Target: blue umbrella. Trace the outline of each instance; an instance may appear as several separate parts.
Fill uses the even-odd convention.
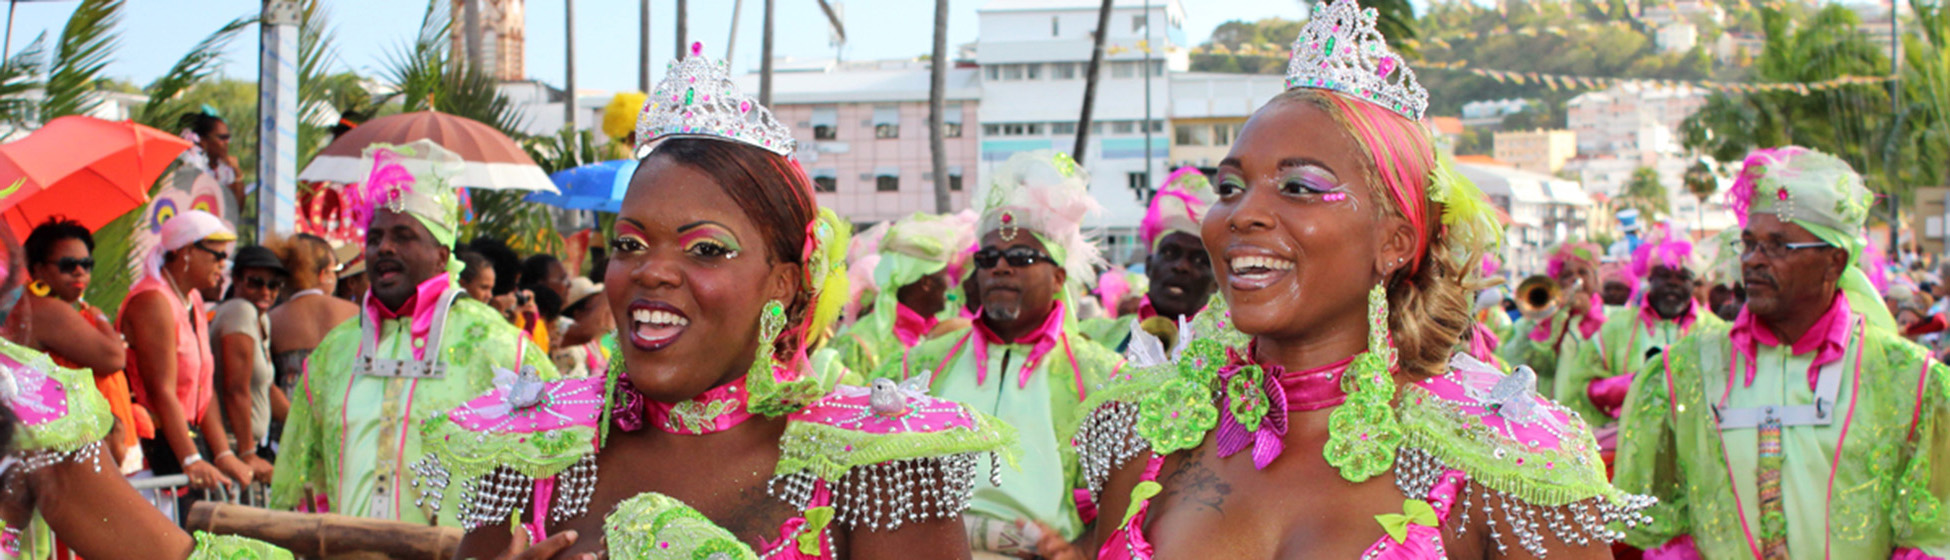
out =
[[[637,168],[636,160],[613,160],[580,166],[551,174],[550,179],[561,190],[559,194],[538,191],[527,195],[526,201],[547,204],[567,209],[619,212],[621,203],[631,178]]]

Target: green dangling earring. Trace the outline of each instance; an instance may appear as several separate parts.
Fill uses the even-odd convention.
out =
[[[1374,285],[1368,296],[1369,334],[1367,351],[1356,358],[1349,371],[1342,379],[1342,388],[1348,395],[1347,400],[1330,414],[1330,438],[1324,450],[1326,460],[1340,471],[1344,479],[1358,483],[1391,469],[1402,436],[1392,405],[1396,389],[1391,373],[1397,361],[1396,351],[1389,339],[1389,309],[1385,283]]]
[[[755,352],[756,356],[747,373],[747,388],[750,393],[747,408],[751,413],[774,417],[794,412],[823,395],[823,391],[818,379],[800,372],[783,379],[779,378],[773,353],[779,336],[785,331],[787,316],[784,304],[778,300],[767,301],[761,312],[759,345]]]
[[[773,356],[776,345],[776,340],[783,329],[785,321],[784,307],[777,299],[766,302],[761,312],[759,344],[755,351],[755,358],[748,370],[747,377],[770,377],[775,361]]]

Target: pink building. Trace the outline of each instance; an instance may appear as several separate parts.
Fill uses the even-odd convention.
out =
[[[930,72],[926,61],[890,61],[835,64],[827,62],[796,68],[787,60],[775,71],[772,110],[780,122],[792,128],[799,143],[798,159],[817,184],[819,202],[858,224],[898,219],[914,212],[934,212],[934,180],[927,128]],[[978,189],[979,129],[975,124],[981,90],[975,68],[950,68],[944,126],[952,210],[969,208],[969,195]],[[756,94],[756,75],[739,76],[739,87]]]

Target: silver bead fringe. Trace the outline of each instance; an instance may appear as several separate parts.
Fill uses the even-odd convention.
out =
[[[906,523],[951,518],[968,508],[981,455],[974,453],[912,459],[855,467],[828,489],[836,512],[834,521],[848,527],[866,527],[871,530],[895,530]],[[812,506],[816,476],[804,471],[772,478],[766,487],[769,494],[802,511]],[[999,458],[989,453],[991,484],[999,484]]]
[[[1610,523],[1621,523],[1629,527],[1649,522],[1650,518],[1641,512],[1657,502],[1655,498],[1626,494],[1619,503],[1596,497],[1557,507],[1544,507],[1531,504],[1509,493],[1493,490],[1482,484],[1468,484],[1458,494],[1461,522],[1456,526],[1458,535],[1468,531],[1475,500],[1480,499],[1484,508],[1500,519],[1492,519],[1485,523],[1500,553],[1508,553],[1509,545],[1499,525],[1507,527],[1516,544],[1534,556],[1544,557],[1547,553],[1544,543],[1544,529],[1560,542],[1582,546],[1595,542],[1607,543],[1623,539],[1624,535],[1609,528]],[[1418,499],[1428,495],[1443,473],[1452,469],[1428,451],[1414,447],[1399,447],[1394,471],[1398,488],[1407,496]]]
[[[1138,416],[1138,406],[1132,403],[1111,402],[1094,409],[1080,424],[1071,442],[1077,453],[1078,461],[1092,500],[1100,502],[1100,493],[1114,471],[1147,449],[1149,444],[1137,434],[1135,426]]]

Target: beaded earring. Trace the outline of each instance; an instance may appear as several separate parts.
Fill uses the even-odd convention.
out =
[[[796,411],[823,394],[820,380],[806,373],[778,367],[773,354],[778,339],[784,333],[788,318],[784,304],[776,300],[767,302],[761,312],[759,345],[755,351],[756,356],[747,373],[747,386],[750,398],[746,407],[751,413],[775,417]]]
[[[1402,436],[1392,406],[1396,388],[1391,374],[1397,362],[1396,351],[1390,340],[1388,326],[1389,310],[1385,282],[1372,287],[1368,296],[1368,350],[1356,358],[1348,375],[1342,377],[1343,390],[1348,394],[1347,400],[1329,416],[1330,439],[1325,448],[1325,457],[1329,464],[1339,469],[1343,478],[1352,482],[1362,482],[1391,468]]]

